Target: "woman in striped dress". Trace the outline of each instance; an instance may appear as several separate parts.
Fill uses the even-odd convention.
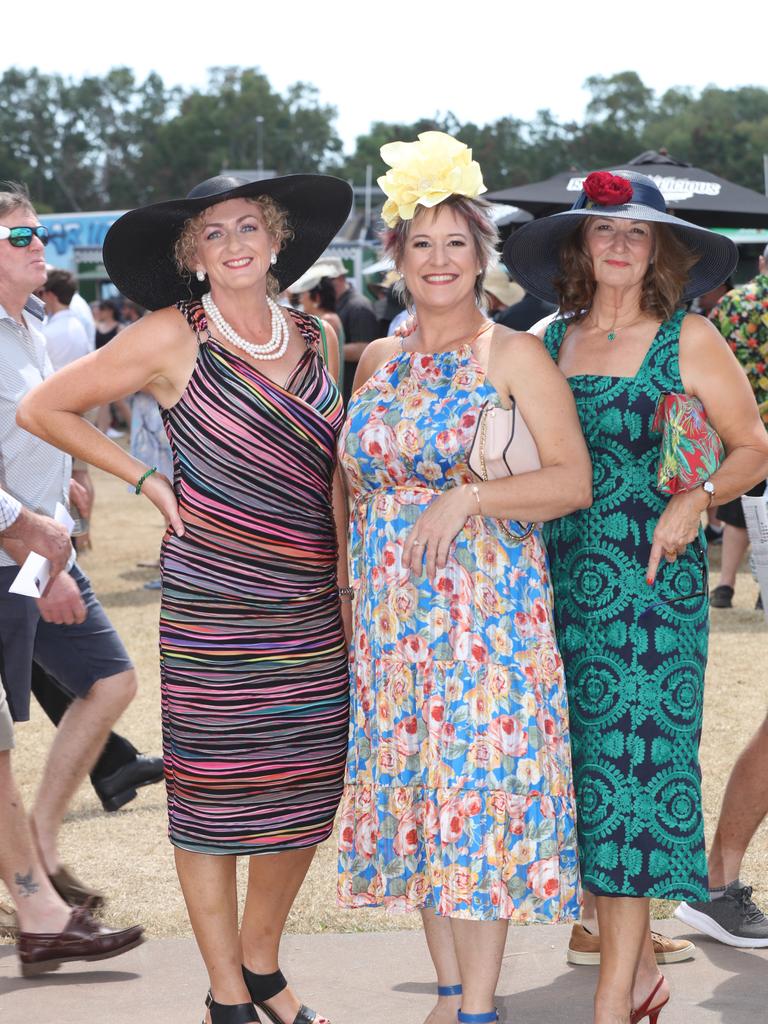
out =
[[[299,1003],[277,967],[281,930],[318,844],[330,835],[342,788],[348,720],[347,630],[349,613],[346,567],[344,499],[336,468],[336,442],[344,414],[337,385],[337,347],[331,330],[327,342],[314,318],[277,307],[270,297],[301,275],[323,251],[347,216],[352,191],[340,180],[314,174],[249,183],[226,175],[208,180],[182,199],[130,212],[114,225],[105,241],[105,264],[123,293],[155,312],[36,392],[25,411],[25,423],[49,440],[131,483],[164,513],[169,525],[162,547],[161,689],[170,837],[192,926],[210,975],[210,1024],[257,1022],[256,1005],[276,1024],[306,1024],[323,1019]],[[174,460],[174,483],[133,458],[82,419],[85,410],[141,388],[153,395],[161,406]],[[238,929],[235,858],[252,854],[244,916]]]

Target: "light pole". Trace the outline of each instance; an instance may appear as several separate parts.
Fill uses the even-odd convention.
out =
[[[264,169],[263,138],[264,117],[258,114],[255,119],[256,124],[257,160],[257,170],[262,173]]]

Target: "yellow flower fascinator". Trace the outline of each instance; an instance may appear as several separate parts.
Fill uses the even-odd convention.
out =
[[[390,165],[390,170],[377,181],[387,198],[382,211],[382,218],[389,227],[394,227],[399,220],[412,220],[417,205],[432,208],[453,194],[474,198],[486,191],[479,164],[472,159],[472,150],[448,134],[436,130],[420,133],[416,142],[395,142],[384,145],[380,151],[383,160]]]

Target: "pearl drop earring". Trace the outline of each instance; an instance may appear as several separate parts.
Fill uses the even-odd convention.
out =
[[[270,262],[270,263],[273,267],[276,264],[277,260],[277,254],[273,251],[271,255]]]
[[[199,282],[204,282],[206,275],[204,271],[200,269],[198,269],[195,276]]]

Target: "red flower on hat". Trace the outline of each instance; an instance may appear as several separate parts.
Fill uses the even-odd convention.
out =
[[[604,206],[612,206],[619,205],[629,202],[633,195],[633,189],[631,183],[623,177],[603,171],[589,173],[583,183],[583,189],[586,194],[594,203]]]

